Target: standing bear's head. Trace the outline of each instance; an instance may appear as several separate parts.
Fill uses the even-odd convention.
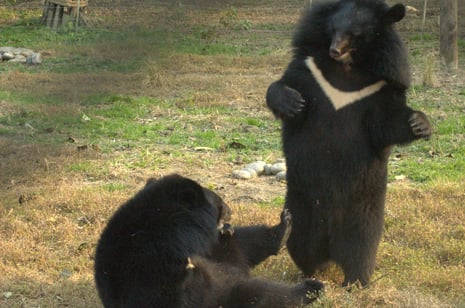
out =
[[[325,57],[349,67],[357,67],[370,72],[379,77],[406,87],[409,85],[409,67],[406,57],[405,47],[393,28],[393,24],[403,19],[407,10],[403,4],[397,4],[390,6],[383,0],[341,0],[332,3],[324,2],[313,6],[304,13],[293,39],[293,44],[295,56],[305,56],[318,54],[320,58]]]

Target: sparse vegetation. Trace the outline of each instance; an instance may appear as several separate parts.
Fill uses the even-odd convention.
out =
[[[234,224],[276,223],[284,201],[285,185],[270,177],[260,177],[245,182],[231,178],[232,169],[255,160],[275,161],[281,156],[280,126],[265,107],[264,96],[268,84],[280,75],[290,59],[290,36],[302,6],[298,1],[282,6],[282,2],[201,8],[190,6],[151,6],[140,11],[139,19],[126,19],[124,12],[94,8],[96,22],[93,27],[53,32],[39,25],[40,10],[0,7],[1,45],[33,48],[44,53],[44,62],[39,67],[0,63],[0,307],[100,307],[93,280],[93,253],[99,234],[115,208],[140,188],[148,177],[180,172],[217,191],[234,210]],[[435,128],[432,140],[394,149],[391,156],[384,236],[378,254],[378,263],[371,286],[347,293],[338,286],[343,276],[334,265],[317,277],[327,282],[327,292],[311,307],[465,307],[465,227],[465,191],[465,92],[463,88],[465,55],[463,39],[459,44],[461,67],[456,76],[445,75],[439,71],[437,37],[434,33],[435,16],[430,16],[429,32],[420,37],[410,29],[420,29],[421,18],[410,17],[400,29],[410,48],[414,81],[409,98],[411,106],[428,112]],[[279,280],[298,281],[302,277],[284,250],[256,269],[255,274]],[[424,82],[436,75],[438,86]]]

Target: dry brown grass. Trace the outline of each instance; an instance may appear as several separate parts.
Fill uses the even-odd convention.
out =
[[[13,138],[0,136],[0,307],[100,307],[93,280],[93,258],[96,242],[103,227],[117,206],[138,190],[149,176],[160,176],[175,172],[180,172],[217,191],[233,209],[235,224],[277,223],[281,208],[267,205],[284,196],[286,185],[266,177],[245,181],[235,180],[230,175],[235,166],[228,162],[224,152],[187,153],[181,158],[166,156],[164,165],[133,168],[126,167],[139,157],[133,152],[102,153],[97,150],[77,151],[75,143],[31,141],[36,132],[22,126]],[[374,282],[369,288],[349,293],[339,287],[342,275],[335,266],[317,276],[327,283],[326,295],[314,306],[329,307],[451,307],[464,304],[463,289],[465,285],[465,230],[462,224],[465,220],[463,183],[438,183],[432,187],[420,187],[411,183],[399,182],[389,187],[386,215],[386,230],[379,250]],[[248,111],[251,116],[269,114],[264,105],[264,94],[269,83],[279,75],[289,60],[288,42],[282,42],[275,52],[265,56],[190,55],[175,53],[168,55],[157,51],[147,52],[144,42],[130,41],[131,46],[99,45],[88,47],[50,50],[48,57],[74,53],[95,57],[108,56],[115,60],[134,55],[148,58],[144,69],[134,73],[102,72],[61,74],[36,71],[12,71],[0,74],[0,89],[19,93],[30,93],[32,88],[36,97],[53,96],[63,101],[63,107],[38,102],[27,106],[27,112],[39,112],[46,115],[80,113],[80,103],[90,94],[115,94],[148,96],[163,99],[181,97],[201,105],[222,105],[236,111]],[[179,11],[172,7],[160,7],[153,11],[145,10],[128,18],[126,11],[101,14],[100,22],[117,21],[130,26],[141,22],[149,28],[161,23],[174,25],[203,25],[206,20],[218,20],[225,8]],[[298,19],[299,5],[281,7],[277,0],[275,5],[252,6],[238,9],[238,17],[256,25],[274,23],[281,24],[293,23]],[[265,262],[253,273],[274,279],[294,282],[303,279],[285,251]],[[0,116],[14,115],[23,111],[13,101],[3,100],[0,104]],[[90,173],[70,167],[88,163],[94,170]],[[121,182],[123,188],[109,191],[104,185]],[[66,132],[53,131],[49,137],[67,139]],[[282,155],[279,150],[270,157],[255,157],[271,161]],[[264,33],[264,40],[275,35]],[[222,126],[222,118],[214,120]]]

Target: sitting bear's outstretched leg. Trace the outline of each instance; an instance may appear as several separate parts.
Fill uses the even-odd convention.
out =
[[[256,308],[259,307],[267,308],[272,307],[299,307],[313,302],[318,296],[323,289],[323,285],[320,281],[314,280],[306,280],[300,284],[290,285],[258,279],[250,279],[238,283],[231,291],[228,298],[225,302],[226,304],[222,307],[239,307],[243,308],[252,307]]]
[[[256,278],[250,279],[248,275],[244,275],[241,269],[236,266],[222,262],[213,262],[212,260],[200,257],[193,257],[190,261],[192,266],[186,267],[187,274],[182,286],[184,296],[183,303],[183,307],[199,307],[214,308],[218,307],[229,308],[234,308],[238,307],[245,308],[249,307],[260,308],[270,308],[299,307],[304,304],[308,304],[315,300],[324,289],[324,285],[319,281],[310,279],[298,284],[289,284],[270,281],[264,279]],[[215,290],[212,292],[199,292],[199,290]]]
[[[250,268],[255,266],[263,261],[268,257],[272,255],[276,255],[279,251],[286,243],[289,237],[292,227],[292,216],[288,209],[282,211],[280,218],[280,223],[272,227],[261,225],[257,226],[235,227],[234,229],[226,223],[220,233],[219,243],[213,247],[213,251],[210,258],[219,262],[225,262],[245,268]]]

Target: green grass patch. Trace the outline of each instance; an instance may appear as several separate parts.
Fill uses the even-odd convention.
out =
[[[117,182],[111,182],[106,184],[105,184],[101,187],[105,190],[111,193],[112,192],[128,189],[128,185],[123,183]]]
[[[409,38],[412,41],[433,41],[437,39],[437,35],[433,34],[434,33],[430,33],[424,32],[426,33],[420,33],[411,35]]]
[[[74,163],[68,166],[68,169],[73,172],[83,173],[87,173],[92,172],[96,169],[96,166],[90,161],[81,161],[83,162]]]
[[[465,52],[465,40],[463,39],[459,39],[458,42],[459,49],[460,47],[463,51],[464,54]]]
[[[110,152],[116,149],[161,145],[178,146],[189,149],[206,148],[217,151],[229,151],[233,154],[239,152],[245,154],[263,151],[269,153],[278,150],[280,146],[278,123],[269,124],[267,119],[255,118],[245,115],[232,115],[230,110],[223,106],[203,107],[188,101],[165,101],[144,97],[118,96],[95,96],[81,106],[73,105],[70,109],[58,104],[52,104],[37,108],[27,99],[20,112],[8,115],[0,118],[4,134],[25,134],[29,139],[61,143],[69,137],[91,144],[99,146],[103,152]],[[32,134],[28,135],[28,128]],[[269,127],[274,127],[270,132]]]

